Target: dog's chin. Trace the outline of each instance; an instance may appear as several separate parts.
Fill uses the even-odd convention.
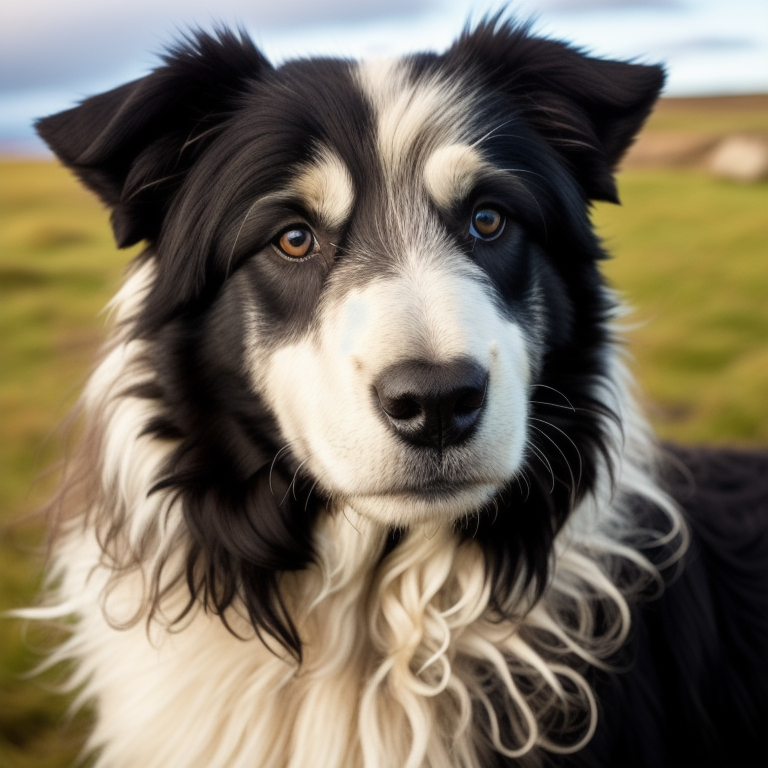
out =
[[[395,491],[389,493],[361,494],[350,496],[347,500],[350,506],[361,515],[380,524],[396,527],[409,528],[421,525],[453,521],[477,513],[491,500],[498,490],[494,484],[482,484],[428,487],[423,490]]]

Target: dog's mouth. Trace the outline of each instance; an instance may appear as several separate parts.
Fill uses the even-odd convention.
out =
[[[446,452],[439,458],[424,451],[410,453],[394,467],[383,464],[378,472],[372,471],[356,476],[336,474],[323,467],[312,475],[320,480],[315,486],[335,505],[349,506],[367,518],[390,525],[408,526],[416,522],[455,520],[482,510],[508,483],[510,475],[509,462],[498,462],[494,465],[479,460],[468,450]]]
[[[498,490],[496,483],[486,482],[453,482],[444,481],[418,484],[411,484],[355,494],[349,500],[353,508],[367,516],[389,524],[404,526],[435,520],[453,520],[476,512],[486,505]]]
[[[459,480],[453,481],[444,480],[435,482],[415,483],[389,489],[377,495],[389,496],[410,496],[427,499],[432,497],[439,498],[465,493],[478,487],[492,484],[488,481],[463,481]]]
[[[505,478],[485,468],[475,465],[465,457],[457,459],[445,460],[415,462],[397,477],[390,476],[366,485],[362,485],[355,491],[355,495],[412,497],[421,499],[438,498],[471,492],[475,489],[490,486],[497,487],[505,482]]]

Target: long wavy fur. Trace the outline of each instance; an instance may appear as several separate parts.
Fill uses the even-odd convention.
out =
[[[576,751],[589,741],[596,725],[597,705],[584,673],[588,666],[605,667],[627,638],[632,619],[628,599],[662,582],[659,569],[671,566],[684,550],[687,532],[673,503],[654,481],[653,444],[631,401],[628,377],[617,356],[603,390],[607,447],[593,489],[585,494],[554,541],[550,579],[542,591],[523,577],[511,584],[503,606],[492,598],[493,580],[480,543],[448,524],[410,529],[392,547],[393,532],[342,508],[332,509],[316,536],[317,560],[307,571],[283,574],[279,585],[285,610],[305,644],[302,664],[272,637],[262,636],[267,652],[256,652],[224,681],[214,673],[220,661],[210,660],[210,688],[189,693],[199,706],[211,706],[240,674],[247,675],[251,698],[262,694],[269,703],[248,726],[249,735],[210,756],[208,766],[283,765],[395,766],[485,766],[494,753],[513,758],[535,757],[537,746],[556,753]],[[158,645],[167,631],[181,636],[209,623],[204,601],[189,605],[186,568],[191,544],[178,497],[171,491],[150,492],[175,446],[145,433],[145,425],[156,416],[152,400],[130,393],[136,385],[151,383],[144,342],[131,338],[131,323],[154,272],[150,261],[134,272],[112,305],[116,332],[82,397],[81,407],[86,425],[84,447],[60,493],[57,555],[52,574],[58,597],[43,607],[23,612],[30,620],[80,615],[82,624],[97,621],[94,611],[102,611],[115,628],[144,632]],[[99,633],[76,632],[49,660],[81,659],[69,684],[80,691],[78,703],[99,696],[97,669],[105,663],[97,646]],[[90,745],[100,750],[97,765],[110,765],[120,740],[100,723]],[[254,628],[236,600],[222,618],[238,637],[253,638]],[[644,529],[633,524],[638,500],[647,502],[667,519],[667,525]],[[344,724],[333,740],[315,723],[331,707],[335,722]],[[189,747],[169,731],[167,749],[179,759]],[[99,534],[89,562],[81,553],[91,527]],[[101,481],[84,489],[80,477],[97,475]],[[524,484],[507,492],[526,493]]]
[[[102,708],[89,742],[99,768],[121,764],[140,747],[147,766],[403,768],[479,768],[499,764],[538,765],[546,753],[575,753],[592,739],[599,713],[589,676],[613,665],[631,630],[633,600],[657,590],[686,547],[687,532],[678,510],[656,480],[655,446],[636,408],[616,335],[617,299],[605,288],[596,263],[604,254],[588,222],[587,199],[617,199],[611,170],[647,115],[664,79],[662,69],[592,59],[495,18],[464,34],[444,56],[422,55],[391,66],[353,70],[348,61],[293,62],[276,72],[242,35],[196,36],[149,76],[40,122],[39,129],[61,158],[111,206],[118,243],[149,242],[112,305],[112,335],[79,403],[82,437],[53,505],[55,536],[49,603],[22,613],[32,619],[78,617],[69,638],[48,661],[78,660],[69,685]],[[376,289],[419,285],[418,301],[429,305],[432,278],[478,301],[463,305],[462,326],[434,355],[484,354],[486,387],[493,362],[505,355],[490,401],[510,434],[528,436],[522,459],[492,483],[479,476],[494,462],[472,439],[451,445],[451,503],[484,484],[497,492],[456,518],[433,510],[428,523],[402,525],[360,513],[283,435],[293,412],[274,406],[286,383],[305,373],[298,362],[269,393],[262,361],[315,332],[314,318],[364,284],[370,305],[389,321],[387,300]],[[454,224],[440,224],[424,187],[427,162],[437,147],[456,150],[475,174],[489,173],[499,198],[513,200],[508,245],[472,241],[467,199],[452,213]],[[276,251],[274,226],[288,226],[299,214],[285,209],[286,172],[349,229],[341,246],[331,239],[315,257],[289,263]],[[364,448],[389,450],[392,469],[408,459],[426,473],[430,463],[390,427],[367,399],[373,383],[351,374],[357,386],[348,405],[385,446],[369,439]],[[459,318],[447,304],[414,332],[447,339]],[[431,505],[433,486],[413,472],[408,484],[378,489]],[[378,374],[404,356],[399,337],[371,365]],[[491,344],[466,342],[487,319]],[[406,310],[386,331],[396,338],[411,318]],[[298,397],[308,424],[323,409]],[[475,476],[455,470],[465,456],[475,457]],[[448,197],[467,190],[436,174]],[[518,445],[497,436],[495,444],[515,457]],[[360,210],[349,220],[356,188]]]

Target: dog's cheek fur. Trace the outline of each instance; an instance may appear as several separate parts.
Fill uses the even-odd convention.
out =
[[[153,373],[150,384],[134,387],[131,395],[159,404],[157,415],[146,421],[143,432],[174,447],[158,471],[150,495],[169,498],[182,511],[190,540],[183,571],[189,596],[177,619],[200,601],[224,619],[234,601],[242,602],[254,627],[300,655],[301,642],[278,590],[278,573],[304,568],[313,558],[312,531],[316,500],[302,482],[292,477],[295,467],[284,460],[275,462],[283,441],[271,410],[249,385],[245,355],[249,326],[246,279],[244,272],[229,283],[208,313],[182,316],[167,324],[145,353]],[[163,599],[160,589],[155,599]]]

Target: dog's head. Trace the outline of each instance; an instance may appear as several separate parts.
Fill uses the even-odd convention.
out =
[[[111,207],[114,232],[121,247],[145,240],[153,277],[131,333],[148,341],[155,379],[138,394],[158,400],[164,414],[145,429],[178,445],[154,490],[169,488],[179,496],[192,539],[188,574],[193,593],[205,594],[220,611],[244,588],[253,620],[291,645],[298,644],[277,602],[266,599],[280,570],[301,568],[311,557],[313,520],[318,509],[346,505],[394,530],[426,521],[451,520],[485,543],[499,585],[515,571],[544,582],[550,544],[577,499],[594,483],[608,410],[602,392],[609,372],[611,302],[596,267],[603,254],[587,219],[589,200],[617,200],[612,171],[650,110],[664,79],[660,68],[590,59],[560,43],[533,38],[526,30],[492,20],[463,35],[447,52],[372,64],[308,59],[273,68],[247,40],[232,34],[200,35],[168,54],[163,65],[146,77],[39,122],[40,133],[67,165]]]

